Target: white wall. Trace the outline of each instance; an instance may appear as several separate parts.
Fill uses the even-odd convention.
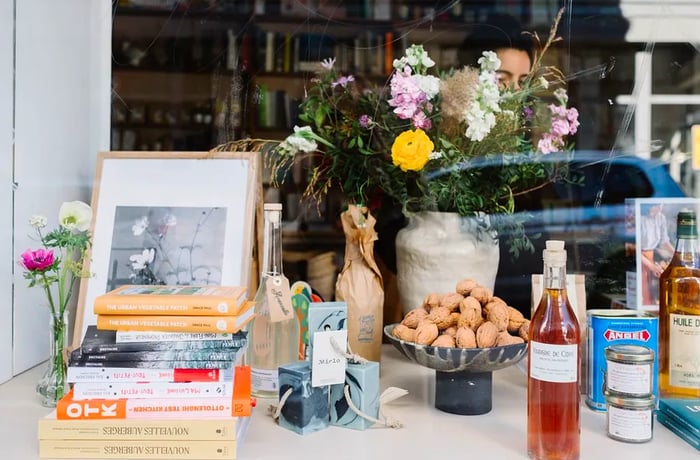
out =
[[[58,208],[63,201],[79,199],[89,202],[93,181],[97,153],[109,147],[111,69],[111,4],[109,0],[16,0],[15,126],[14,167],[16,187],[14,198],[14,257],[28,247],[38,247],[30,238],[29,217],[35,213],[48,217],[50,229],[56,225]],[[13,371],[14,375],[46,359],[48,352],[48,312],[43,292],[37,288],[28,289],[20,269],[14,273],[13,332]],[[6,259],[0,252],[0,261]]]
[[[700,29],[697,24],[700,19],[700,0],[622,0],[620,5],[623,15],[631,22],[626,37],[626,41],[642,43],[659,42],[695,43],[700,42]]]
[[[14,15],[14,0],[0,0],[0,215],[5,224],[0,226],[0,264],[0,318],[12,318],[12,274],[13,270],[12,219],[12,186],[13,176],[12,157],[13,97]],[[12,321],[0,321],[0,383],[12,377]]]

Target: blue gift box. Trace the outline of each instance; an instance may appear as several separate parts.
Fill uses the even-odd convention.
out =
[[[302,435],[318,431],[329,426],[329,386],[312,387],[311,380],[311,364],[307,361],[301,361],[283,365],[278,368],[279,383],[280,387],[279,392],[280,401],[289,388],[293,390],[282,406],[278,422],[281,426]]]
[[[332,385],[330,392],[330,424],[354,429],[363,430],[373,425],[373,423],[355,413],[349,406],[344,394],[344,387],[348,384],[350,398],[354,405],[365,414],[376,419],[379,414],[379,399],[380,395],[379,378],[379,362],[368,362],[363,364],[348,363],[345,376],[345,384]]]
[[[316,332],[347,330],[347,302],[314,302],[309,305],[308,316],[308,333],[307,353],[306,358],[309,359],[312,355],[313,339],[315,331]]]

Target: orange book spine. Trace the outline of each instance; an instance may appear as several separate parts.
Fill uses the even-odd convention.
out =
[[[179,316],[141,315],[97,315],[96,325],[97,329],[112,330],[135,331],[193,332],[200,333],[214,332],[219,333],[235,333],[241,330],[253,316],[254,308],[249,308],[245,313],[237,316]]]
[[[391,75],[393,71],[393,32],[386,32],[385,35],[384,48],[385,46],[384,61],[384,71],[385,75]]]
[[[134,315],[152,315],[231,316],[239,314],[246,304],[247,289],[240,287],[218,286],[152,286],[126,285],[99,296],[94,301],[93,310],[95,314]]]
[[[72,390],[56,403],[56,420],[95,420],[118,419],[170,419],[199,417],[204,418],[217,418],[246,417],[251,415],[252,408],[256,403],[256,399],[251,397],[251,375],[249,366],[237,366],[235,369],[233,395],[229,397],[173,399],[169,398],[135,398],[74,400]]]

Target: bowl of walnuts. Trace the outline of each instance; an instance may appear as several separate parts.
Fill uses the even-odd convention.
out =
[[[518,310],[508,305],[488,288],[471,279],[465,279],[458,282],[454,292],[441,294],[435,293],[427,295],[421,306],[408,312],[400,323],[388,325],[384,328],[384,333],[397,350],[409,360],[436,371],[435,408],[446,412],[463,415],[477,415],[489,412],[492,407],[492,372],[517,363],[527,354],[529,322]]]

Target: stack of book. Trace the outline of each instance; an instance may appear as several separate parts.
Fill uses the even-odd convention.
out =
[[[67,379],[73,388],[58,404],[55,412],[39,422],[40,458],[172,458],[233,459],[253,403],[250,394],[250,369],[240,365],[247,346],[246,332],[240,330],[253,316],[253,303],[246,300],[246,289],[238,287],[124,286],[95,299],[94,310],[98,316],[97,325],[87,326],[81,345],[70,354]]]
[[[662,398],[659,401],[659,407],[656,414],[658,422],[665,426],[682,439],[700,451],[700,399],[684,399]]]

